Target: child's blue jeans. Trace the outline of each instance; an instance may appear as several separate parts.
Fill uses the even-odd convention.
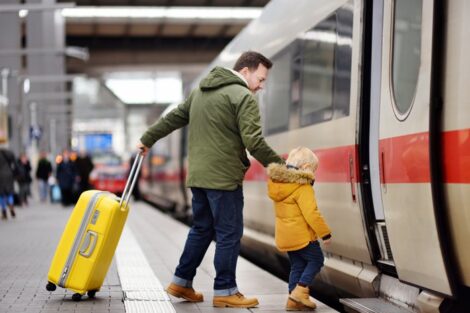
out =
[[[324,262],[324,257],[318,241],[313,241],[315,242],[310,242],[307,246],[299,250],[293,251],[289,251],[288,254],[290,261],[291,265],[291,269],[289,279],[289,292],[290,294],[299,282],[307,286],[311,285],[315,276],[319,273],[322,266]]]

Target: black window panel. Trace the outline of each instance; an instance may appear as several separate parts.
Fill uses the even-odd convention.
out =
[[[305,126],[324,121],[330,120],[333,116],[333,104],[335,64],[335,49],[337,44],[336,23],[336,15],[332,15],[312,29],[304,33],[301,40],[302,59],[301,74],[302,79],[300,117],[300,122],[301,126]]]
[[[351,9],[343,8],[337,11],[337,30],[338,40],[335,57],[335,76],[334,99],[334,119],[344,117],[349,115],[350,103],[351,75],[352,40],[353,13]]]
[[[262,93],[262,104],[265,114],[265,130],[268,135],[348,116],[350,111],[351,65],[353,16],[352,5],[347,4],[309,30],[301,34],[288,46],[272,58],[274,65],[270,71],[266,85],[266,91]]]

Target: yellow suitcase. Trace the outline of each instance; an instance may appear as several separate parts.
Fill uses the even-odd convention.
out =
[[[75,292],[71,299],[79,301],[86,292],[91,299],[101,287],[111,262],[125,223],[128,213],[128,203],[140,169],[143,157],[141,154],[133,165],[124,191],[120,199],[110,192],[94,190],[85,191],[81,195],[67,223],[53,258],[48,275],[48,282],[45,288],[49,291],[54,291],[57,285]]]

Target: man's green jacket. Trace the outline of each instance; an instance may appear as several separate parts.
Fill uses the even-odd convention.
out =
[[[141,138],[141,142],[147,147],[151,147],[156,141],[166,136],[174,130],[189,124],[189,148],[188,161],[189,165],[187,181],[187,186],[223,190],[233,190],[242,185],[244,175],[250,165],[246,152],[247,149],[252,156],[265,166],[273,162],[282,163],[283,161],[267,144],[262,135],[259,110],[257,101],[244,81],[229,69],[216,66],[200,83],[199,88],[194,89],[186,100],[165,116],[161,118],[146,131]]]

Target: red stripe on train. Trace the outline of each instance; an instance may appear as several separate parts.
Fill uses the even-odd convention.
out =
[[[429,133],[425,132],[383,139],[379,143],[379,156],[381,181],[388,184],[405,183],[430,183],[429,154]],[[445,132],[442,137],[444,165],[444,183],[470,183],[470,129]],[[356,183],[358,177],[356,145],[314,150],[319,158],[320,164],[315,181],[331,183],[350,183],[350,158],[352,158],[353,176],[352,180]],[[245,176],[246,181],[266,181],[267,177],[265,168],[257,160],[251,159],[251,166]],[[180,172],[157,172],[153,178],[158,181],[181,181]]]
[[[314,150],[319,159],[319,167],[316,176],[316,181],[327,182],[350,182],[350,159],[351,157],[353,162],[351,165],[353,168],[353,181],[356,182],[358,175],[355,166],[357,158],[356,155],[356,146],[352,145],[350,146],[346,146],[324,149]],[[245,176],[245,180],[250,181],[263,181],[267,179],[266,170],[258,161],[251,159],[251,165]]]
[[[429,136],[428,132],[409,135],[384,139],[380,141],[380,153],[384,152],[383,157],[380,154],[380,162],[383,161],[385,178],[382,177],[382,182],[391,183],[430,183]],[[459,183],[470,184],[470,129],[463,129],[461,130],[449,131],[442,133],[442,145],[444,176],[444,183]]]
[[[464,130],[458,130],[445,132],[443,136],[443,155],[445,172],[444,170],[444,179],[446,183],[459,183],[470,184],[470,129],[466,129]]]
[[[402,183],[430,183],[429,152],[429,132],[415,134],[383,139],[379,141],[379,156],[381,181],[389,184]],[[444,183],[470,183],[470,129],[451,131],[443,133]],[[351,145],[326,149],[314,150],[320,161],[320,165],[316,177],[317,182],[335,182],[350,183],[350,167],[349,160],[352,155],[353,163],[353,181],[357,181],[358,173],[356,166],[356,146]],[[250,181],[262,181],[267,179],[265,168],[257,160],[252,160],[252,164],[244,179]]]
[[[383,139],[379,141],[379,150],[380,174],[382,183],[430,183],[429,138],[429,133],[425,132],[402,136]]]

